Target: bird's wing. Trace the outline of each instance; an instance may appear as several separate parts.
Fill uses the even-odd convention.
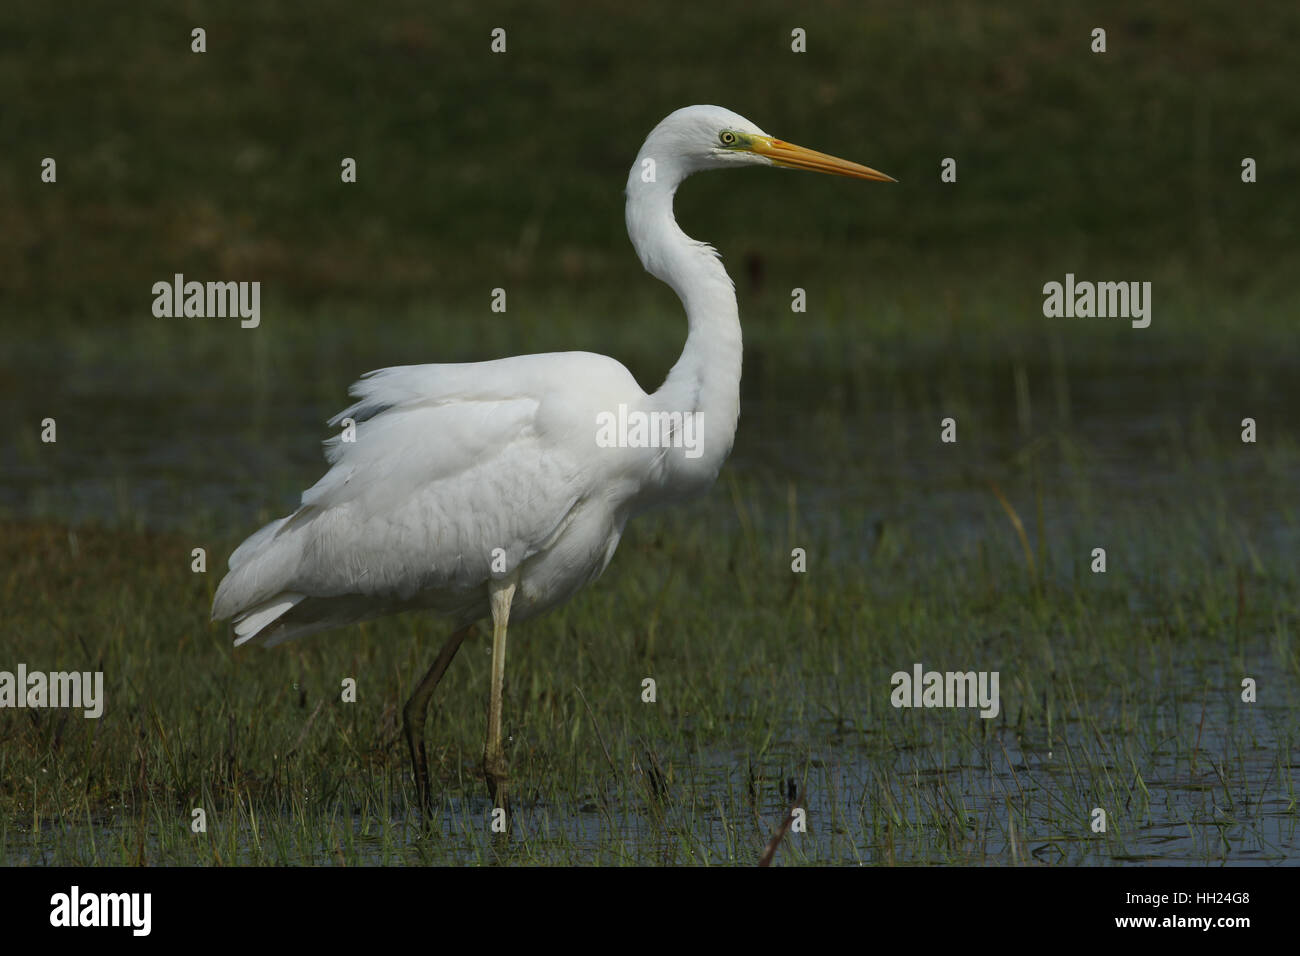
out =
[[[325,443],[331,469],[304,494],[298,511],[259,530],[234,552],[214,601],[213,618],[235,617],[240,638],[252,638],[306,598],[359,597],[375,608],[400,606],[422,592],[471,593],[490,578],[494,567],[514,568],[545,546],[586,492],[601,485],[593,471],[593,419],[588,410],[616,395],[633,400],[642,393],[626,369],[612,359],[587,353],[556,353],[461,365],[429,365],[388,368],[368,374],[350,390],[358,401],[330,421],[344,430]]]

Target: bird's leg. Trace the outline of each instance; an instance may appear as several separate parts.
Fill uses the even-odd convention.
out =
[[[490,599],[493,622],[493,646],[488,730],[483,765],[486,780],[494,806],[508,809],[505,759],[501,739],[502,706],[507,630],[510,607],[517,585],[513,580],[506,583],[493,582],[490,586]]]
[[[403,726],[409,749],[421,807],[427,813],[431,808],[424,731],[429,701],[438,684],[462,643],[472,629],[471,625],[455,632],[447,639],[434,663],[417,686],[403,709]]]

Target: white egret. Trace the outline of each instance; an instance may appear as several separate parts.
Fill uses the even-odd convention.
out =
[[[493,632],[490,697],[483,771],[494,802],[506,806],[506,765],[500,737],[507,622],[525,620],[555,606],[598,577],[610,561],[629,517],[705,489],[714,481],[732,446],[739,413],[742,337],[733,285],[712,246],[687,237],[674,221],[673,196],[681,181],[696,171],[754,166],[790,167],[877,181],[894,181],[873,169],[780,141],[729,109],[694,105],[671,113],[648,135],[627,178],[625,225],[644,268],[673,288],[685,307],[689,329],[683,352],[658,390],[648,395],[621,363],[605,355],[577,352],[528,355],[470,364],[430,364],[387,368],[369,373],[350,388],[356,402],[329,422],[355,421],[354,440],[325,442],[329,471],[301,497],[299,509],[254,533],[235,550],[214,598],[213,619],[232,618],[236,646],[255,640],[270,645],[322,630],[408,610],[429,610],[450,618],[454,631],[404,707],[404,729],[422,805],[428,807],[428,774],[423,739],[429,698],[474,623],[491,615]],[[599,429],[618,415],[617,441],[600,441]],[[687,423],[697,430],[693,446],[682,442]]]

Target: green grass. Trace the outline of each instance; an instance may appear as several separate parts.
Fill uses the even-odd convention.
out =
[[[1171,502],[1070,504],[1036,487],[1062,461],[1050,453],[1005,483],[1038,546],[1033,575],[995,496],[972,481],[934,515],[906,517],[898,491],[844,500],[833,510],[804,510],[796,489],[758,473],[731,474],[706,501],[635,524],[605,579],[565,608],[512,632],[507,689],[508,755],[520,810],[509,842],[492,839],[478,761],[484,732],[489,643],[482,634],[465,648],[438,692],[429,733],[442,804],[431,832],[421,834],[398,725],[401,703],[435,651],[443,629],[418,617],[393,618],[268,651],[231,648],[223,628],[205,623],[216,575],[190,572],[190,548],[208,546],[214,564],[238,538],[13,523],[3,529],[4,658],[47,669],[95,667],[106,672],[108,709],[98,722],[60,711],[9,712],[0,759],[1,844],[6,862],[116,863],[661,862],[753,863],[782,817],[790,779],[807,798],[809,833],[787,837],[778,858],[790,862],[949,862],[1276,861],[1295,845],[1296,578],[1289,564],[1298,528],[1280,490],[1241,509],[1216,482]],[[967,711],[893,709],[889,676],[917,661],[929,668],[999,670],[1002,714],[984,721]],[[1110,566],[1105,576],[1088,572],[1087,555],[1096,537],[1106,540]],[[1241,677],[1259,680],[1260,702],[1239,702]],[[790,547],[808,548],[809,572],[790,572]],[[933,520],[965,523],[969,536],[933,533]],[[207,810],[209,833],[189,833],[190,810]],[[339,701],[343,678],[358,679],[358,702]],[[1107,833],[1088,830],[1093,807],[1108,811]],[[658,702],[641,702],[643,678],[656,679]],[[1295,449],[1272,454],[1277,468],[1295,468]],[[850,561],[833,555],[856,542],[862,551]]]
[[[1041,282],[1069,271],[1148,276],[1173,267],[1231,297],[1249,286],[1283,292],[1296,269],[1300,150],[1292,65],[1300,12],[1285,1],[1253,5],[1250,18],[1219,0],[973,7],[963,2],[811,5],[794,12],[779,0],[680,7],[459,2],[401,0],[365,10],[325,0],[306,18],[294,3],[97,6],[69,19],[60,8],[9,7],[0,16],[0,80],[27,92],[0,115],[0,138],[13,146],[0,175],[7,312],[41,319],[68,314],[90,325],[107,309],[147,313],[149,285],[173,273],[262,280],[270,303],[393,303],[487,297],[488,289],[623,289],[640,275],[623,233],[622,186],[635,152],[651,125],[680,105],[711,101],[736,109],[777,135],[874,165],[903,180],[899,187],[868,186],[779,173],[702,177],[684,187],[680,215],[687,232],[710,240],[735,260],[756,254],[780,289],[839,278],[869,263],[875,277],[1029,274]],[[49,155],[61,162],[57,187],[38,182],[39,161]],[[960,162],[957,187],[939,182],[939,160],[950,155]],[[487,36],[495,25],[508,29],[509,53],[490,55]],[[360,181],[344,187],[337,176],[343,155],[358,159]],[[1089,33],[1098,24],[1109,29],[1109,53],[1089,53]],[[189,52],[189,31],[198,24],[209,30],[209,53]],[[1239,183],[1243,155],[1260,162],[1258,184]],[[809,53],[788,52],[793,25],[808,30]]]
[[[104,670],[108,705],[99,721],[56,710],[0,711],[0,863],[755,863],[787,810],[792,786],[807,801],[809,831],[783,840],[778,863],[989,863],[1272,862],[1296,860],[1298,521],[1296,293],[1300,105],[1293,93],[1297,6],[1151,2],[982,9],[963,2],[724,6],[658,7],[396,2],[371,10],[323,0],[307,19],[294,5],[147,4],[142,12],[22,7],[0,10],[0,81],[25,92],[1,111],[0,323],[0,668]],[[206,617],[225,557],[260,522],[283,513],[322,470],[317,443],[359,373],[387,365],[582,348],[616,356],[652,389],[674,361],[686,329],[674,296],[642,272],[623,232],[621,184],[645,132],[668,111],[694,101],[726,104],[778,135],[889,171],[897,187],[767,171],[693,178],[677,202],[684,229],[717,245],[736,279],[746,337],[741,429],[721,482],[706,499],[634,522],[605,578],[561,610],[511,632],[505,716],[517,816],[509,840],[493,838],[480,775],[489,657],[482,633],[465,647],[436,696],[428,733],[441,805],[427,831],[414,813],[399,708],[443,640],[440,622],[405,616],[271,650],[239,649]],[[262,281],[262,324],[153,318],[151,285],[172,275]],[[892,708],[889,676],[918,662],[936,670],[999,670],[1001,715]],[[1064,276],[1153,282],[1154,323],[1043,318],[1041,287]],[[493,26],[509,30],[509,55],[487,54]],[[208,27],[209,54],[187,52],[192,26]],[[357,185],[338,183],[340,157],[359,159]],[[1095,25],[1109,29],[1110,53],[1086,52]],[[809,54],[787,53],[794,25],[808,29]],[[58,185],[37,181],[42,157],[59,159]],[[959,184],[938,182],[944,156],[959,159]],[[958,419],[958,444],[937,441],[942,417]],[[1241,157],[1259,160],[1259,183],[1239,182]],[[38,440],[44,417],[58,419],[58,444]],[[790,572],[791,548],[807,548],[808,573]],[[1259,443],[1240,442],[1242,418],[1258,420]],[[807,290],[809,312],[790,313],[791,288]],[[1258,679],[1258,703],[1240,702],[1242,678]],[[207,549],[208,573],[190,572],[192,548]],[[507,314],[487,308],[496,286],[509,293]],[[208,833],[189,831],[194,807],[207,810]],[[1097,546],[1107,548],[1107,574],[1087,568]],[[339,700],[346,677],[358,680],[356,704]],[[644,678],[657,681],[657,703],[641,702]]]

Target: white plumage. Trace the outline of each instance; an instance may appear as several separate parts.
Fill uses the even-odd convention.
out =
[[[403,610],[425,608],[443,613],[462,625],[486,616],[492,564],[521,574],[511,614],[518,621],[562,600],[601,571],[613,553],[636,491],[639,451],[597,449],[594,441],[596,414],[612,402],[644,402],[646,397],[622,364],[591,353],[554,353],[473,364],[396,367],[372,373],[351,389],[359,401],[330,421],[334,426],[351,417],[356,423],[355,442],[327,441],[330,470],[304,494],[298,511],[263,528],[234,553],[213,605],[215,618],[233,617],[238,644],[257,638],[272,644],[311,632]]]
[[[567,599],[606,569],[629,516],[705,489],[713,482],[732,445],[739,413],[741,333],[733,286],[712,247],[686,237],[672,215],[673,194],[684,177],[703,169],[745,165],[793,166],[869,179],[889,179],[872,170],[775,140],[741,117],[719,107],[695,106],[670,114],[648,137],[627,179],[626,219],[629,235],[645,268],[674,288],[684,304],[690,329],[681,357],[657,392],[646,394],[622,364],[604,355],[575,352],[521,356],[480,363],[393,367],[370,373],[350,389],[357,402],[329,421],[332,427],[355,421],[355,441],[327,440],[328,473],[303,494],[299,509],[252,534],[233,554],[214,599],[213,619],[232,618],[237,645],[256,640],[269,645],[317,631],[405,610],[431,610],[449,618],[457,629],[406,708],[407,733],[423,797],[428,797],[422,751],[411,724],[423,720],[429,697],[471,623],[491,615],[494,621],[494,677],[485,770],[494,797],[505,779],[498,732],[507,618],[527,619]],[[604,447],[597,442],[598,418],[621,408],[636,413],[664,412],[699,416],[701,443],[695,455],[675,446]]]

